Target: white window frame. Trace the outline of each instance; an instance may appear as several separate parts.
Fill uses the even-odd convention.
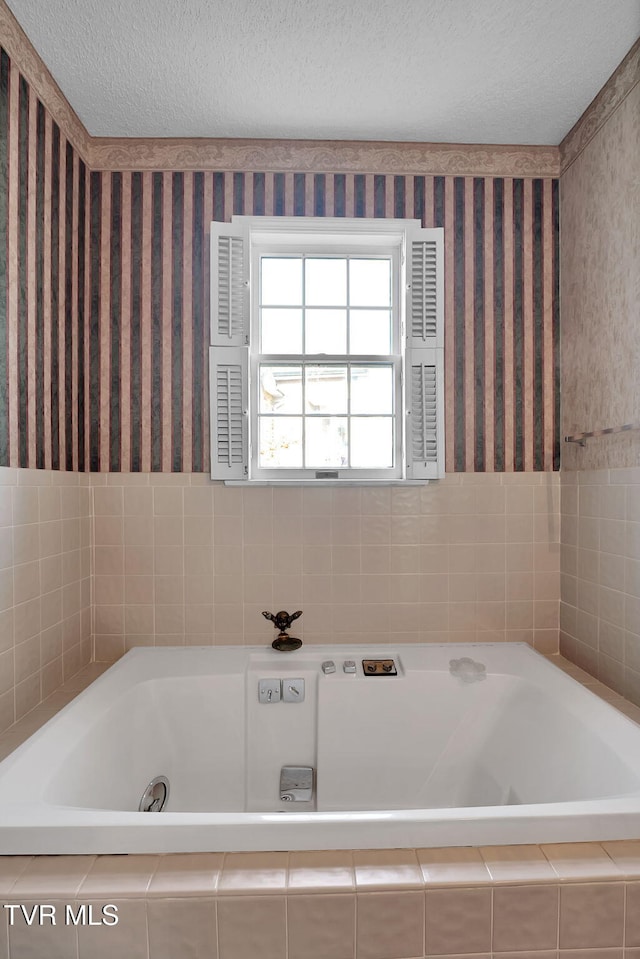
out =
[[[416,482],[421,484],[444,475],[443,248],[442,230],[423,230],[418,220],[233,216],[231,224],[211,223],[211,333],[210,370],[212,478],[232,484],[282,485],[392,485]],[[256,441],[259,397],[259,365],[271,362],[281,364],[382,364],[394,367],[394,465],[392,469],[280,469],[259,467]],[[392,309],[393,353],[387,355],[259,354],[259,268],[262,255],[386,256],[392,258]],[[419,414],[421,431],[414,425]]]

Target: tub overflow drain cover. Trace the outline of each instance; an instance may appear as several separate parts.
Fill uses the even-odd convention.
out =
[[[163,810],[168,799],[169,793],[169,780],[164,776],[157,776],[148,784],[141,798],[138,809],[144,812],[159,812]]]

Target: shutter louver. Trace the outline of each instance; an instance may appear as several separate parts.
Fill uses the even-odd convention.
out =
[[[444,411],[443,382],[444,368],[443,349],[408,350],[407,359],[407,394],[408,412],[407,459],[407,479],[436,479],[444,475]]]
[[[211,338],[212,345],[227,346],[239,346],[248,344],[249,324],[249,264],[247,231],[244,225],[220,223],[213,222],[211,232],[211,305],[212,309]]]
[[[437,415],[436,366],[423,364],[412,366],[410,371],[411,381],[411,408],[414,425],[411,438],[412,448],[412,458],[414,462],[437,463]]]
[[[414,340],[422,341],[426,346],[430,341],[435,342],[437,334],[437,258],[436,245],[434,241],[414,241],[411,245],[411,335]]]
[[[231,342],[243,333],[243,309],[244,279],[243,274],[244,246],[243,241],[240,237],[218,236],[218,257],[219,269],[218,292],[218,332],[222,337],[226,336]]]
[[[247,350],[243,348],[222,348],[211,347],[210,352],[210,383],[212,406],[211,452],[211,473],[213,479],[245,479],[247,475],[248,452],[247,445],[247,383],[248,363]]]
[[[443,336],[444,315],[443,250],[443,229],[415,229],[408,232],[407,237],[408,282],[407,303],[407,332],[408,346],[414,348],[440,348],[444,347]]]

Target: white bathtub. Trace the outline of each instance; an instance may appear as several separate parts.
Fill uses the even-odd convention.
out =
[[[0,854],[212,851],[449,846],[617,839],[640,836],[640,728],[522,644],[476,644],[472,645],[308,646],[287,655],[267,648],[137,648],[124,657],[0,765]],[[280,797],[280,769],[292,763],[316,769],[315,794],[311,802],[283,802]],[[262,679],[305,679],[305,702],[258,702],[258,681]],[[146,784],[159,774],[169,778],[171,789],[167,809],[153,814],[136,811]],[[468,682],[450,673],[450,660],[467,656],[486,665],[486,679]],[[365,677],[362,659],[394,658],[399,676]],[[323,674],[321,663],[334,659],[336,673]],[[357,662],[356,674],[342,672],[345,659]]]

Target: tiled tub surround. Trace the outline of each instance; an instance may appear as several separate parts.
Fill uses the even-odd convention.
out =
[[[443,480],[421,488],[304,489],[232,488],[212,483],[204,474],[91,474],[94,517],[95,659],[111,662],[135,645],[265,644],[273,639],[273,629],[261,616],[262,609],[304,609],[293,631],[309,642],[361,642],[525,641],[543,653],[557,651],[559,588],[559,477],[555,473],[449,474]]]
[[[23,857],[0,860],[0,902],[11,904],[49,903],[57,908],[58,924],[28,927],[18,911],[10,928],[5,910],[0,931],[0,956],[15,959],[32,956],[54,959],[108,959],[119,952],[129,959],[252,959],[414,959],[425,956],[465,956],[469,959],[517,959],[633,959],[640,944],[640,841],[536,846],[299,853],[246,853],[111,857]],[[118,907],[117,926],[62,925],[66,905],[92,904],[95,918],[107,902]]]
[[[91,542],[90,493],[86,477],[76,473],[45,470],[14,469],[2,467],[0,471],[0,732],[32,710],[92,658],[90,575]]]
[[[562,473],[561,507],[562,515],[560,644],[563,655],[636,704],[640,704],[640,467]]]

